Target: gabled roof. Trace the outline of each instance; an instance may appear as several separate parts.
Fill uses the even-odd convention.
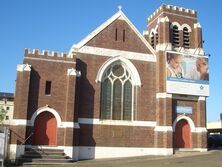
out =
[[[81,48],[92,39],[103,30],[112,23],[116,20],[118,19],[125,20],[132,29],[143,42],[151,52],[151,53],[155,55],[155,51],[145,38],[143,36],[132,23],[126,16],[122,11],[120,8],[119,11],[106,21],[97,28],[91,33],[82,40],[77,44],[74,44],[71,48],[69,52],[69,56],[71,56],[71,54]]]

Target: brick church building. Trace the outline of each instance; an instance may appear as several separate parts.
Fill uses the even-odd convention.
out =
[[[72,46],[67,54],[62,53],[25,49],[23,64],[17,65],[17,73],[15,99],[15,108],[10,138],[10,152],[17,157],[24,153],[25,148],[36,147],[55,149],[61,149],[74,160],[101,158],[149,155],[172,155],[176,149],[183,150],[207,151],[206,110],[206,98],[209,94],[208,80],[200,79],[193,80],[196,82],[187,82],[192,79],[177,80],[175,76],[167,76],[167,69],[170,64],[171,55],[189,56],[183,58],[184,62],[193,57],[197,59],[206,58],[202,45],[202,37],[201,26],[197,19],[197,12],[193,10],[162,4],[148,19],[147,29],[141,34],[126,16],[121,9],[80,42]],[[177,65],[177,71],[182,70]]]

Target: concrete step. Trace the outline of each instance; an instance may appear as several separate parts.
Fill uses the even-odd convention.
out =
[[[26,158],[30,158],[35,159],[35,158],[50,159],[68,159],[69,157],[63,154],[62,155],[48,154],[25,154],[20,157],[24,159]]]
[[[47,151],[41,150],[43,151],[25,151],[25,155],[49,155],[62,156],[66,154],[62,151],[60,152],[55,152]]]
[[[64,150],[51,148],[53,149],[48,148],[44,149],[36,148],[26,148],[25,150],[25,154],[21,156],[18,160],[18,163],[22,166],[32,166],[32,167],[36,166],[40,167],[41,166],[48,166],[46,167],[53,166],[63,166],[63,165],[67,166],[68,164],[72,164],[73,166],[73,160],[69,157],[65,155]]]
[[[41,164],[50,163],[48,164],[54,163],[52,164],[57,163],[55,164],[60,163],[67,163],[72,162],[72,159],[22,159],[24,160],[23,163],[23,164],[30,163],[30,162],[33,163]]]

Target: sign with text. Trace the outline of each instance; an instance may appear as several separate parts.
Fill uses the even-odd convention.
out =
[[[167,53],[166,51],[166,73],[167,78],[166,81],[167,91],[168,93],[179,94],[193,95],[202,96],[209,96],[209,74],[208,57],[206,56],[202,56],[187,54],[176,52],[171,51],[173,52],[168,51]]]
[[[177,113],[188,114],[192,114],[192,107],[188,106],[176,106],[176,111]]]

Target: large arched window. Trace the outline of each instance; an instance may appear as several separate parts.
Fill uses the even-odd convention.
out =
[[[133,106],[132,108],[133,100],[133,90],[131,74],[129,72],[121,62],[117,63],[115,63],[109,66],[108,68],[103,75],[101,85],[101,119],[118,120],[132,120]]]

